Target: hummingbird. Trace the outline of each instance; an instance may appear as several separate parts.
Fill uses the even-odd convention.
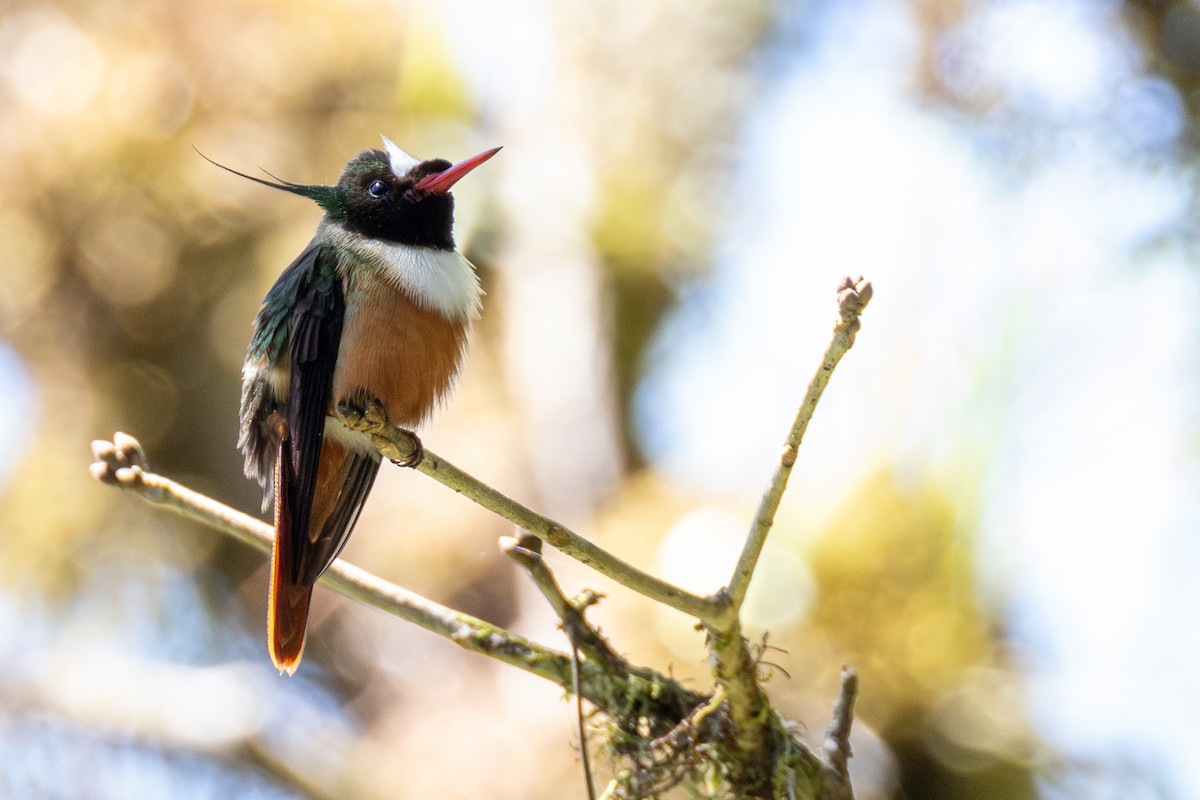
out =
[[[417,160],[383,136],[383,149],[364,150],[347,163],[335,186],[309,185],[253,177],[212,162],[223,169],[266,186],[308,197],[325,211],[313,239],[270,288],[256,317],[243,368],[238,446],[244,455],[246,476],[258,481],[264,492],[263,511],[274,506],[274,538],[268,607],[268,648],[274,667],[293,675],[302,658],[313,585],[346,545],[382,462],[368,435],[341,424],[337,409],[375,407],[391,422],[409,431],[420,426],[449,394],[464,361],[470,325],[480,314],[482,292],[474,266],[454,247],[452,186],[500,150],[494,147],[453,165],[446,159]]]

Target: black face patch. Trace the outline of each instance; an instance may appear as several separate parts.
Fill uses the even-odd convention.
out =
[[[415,186],[422,178],[448,169],[452,164],[442,158],[420,162],[402,176],[397,176],[392,172],[387,155],[382,150],[375,149],[362,152],[347,165],[337,185],[346,192],[344,207],[340,218],[346,228],[372,238],[399,243],[452,250],[454,246],[452,228],[454,203],[450,194],[428,194],[416,191]]]

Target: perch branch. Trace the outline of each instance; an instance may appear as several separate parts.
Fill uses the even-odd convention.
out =
[[[569,692],[573,691],[572,657],[484,621],[436,603],[339,559],[322,576],[320,582],[344,595],[398,617],[449,640],[468,651],[484,654],[553,682]],[[96,460],[90,471],[97,480],[133,492],[145,500],[222,531],[261,550],[269,551],[273,542],[273,527],[149,470],[141,446],[131,435],[116,433],[113,442],[95,441],[92,445]],[[618,713],[628,707],[630,698],[652,690],[659,693],[659,699],[646,701],[651,706],[688,708],[703,700],[700,696],[666,677],[638,669],[627,673],[606,670],[604,665],[584,661],[579,679],[579,691],[590,703],[607,712]]]
[[[604,550],[560,524],[536,512],[477,479],[419,444],[411,433],[381,420],[365,417],[349,418],[342,414],[341,419],[348,427],[370,434],[374,445],[387,458],[414,468],[533,535],[567,555],[636,592],[700,620],[711,619],[716,611],[713,603],[645,572]]]

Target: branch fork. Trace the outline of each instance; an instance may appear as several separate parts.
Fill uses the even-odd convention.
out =
[[[758,675],[759,660],[742,633],[740,612],[811,418],[836,365],[854,343],[862,312],[874,294],[870,282],[845,277],[837,286],[838,318],[823,357],[806,390],[727,586],[706,597],[695,595],[643,571],[482,482],[426,449],[413,432],[396,427],[370,408],[338,407],[337,414],[348,427],[368,433],[383,456],[403,466],[410,466],[516,525],[518,534],[501,538],[501,551],[526,571],[558,616],[573,653],[556,651],[403,589],[338,559],[320,580],[341,593],[410,621],[459,645],[546,678],[605,713],[624,736],[637,738],[647,729],[652,737],[630,758],[641,770],[623,771],[603,795],[607,798],[648,796],[692,774],[701,745],[707,749],[737,797],[769,797],[796,787],[780,785],[780,776],[802,774],[815,778],[813,798],[852,800],[848,770],[849,736],[858,684],[854,670],[844,669],[840,691],[820,755],[801,744],[770,705]],[[632,590],[695,618],[706,632],[716,688],[706,697],[651,669],[630,664],[584,619],[585,610],[600,599],[593,592],[568,600],[540,554],[543,542]],[[132,436],[117,432],[111,442],[93,441],[92,477],[227,533],[262,550],[270,550],[274,532],[269,525],[150,471],[140,445]],[[663,762],[661,755],[673,751],[679,757]]]

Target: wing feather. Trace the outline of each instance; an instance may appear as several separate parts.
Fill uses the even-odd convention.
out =
[[[292,333],[297,299],[303,296],[313,282],[314,275],[327,271],[331,274],[335,267],[335,257],[330,248],[311,243],[283,272],[269,291],[256,318],[245,362],[241,400],[241,421],[238,444],[245,458],[245,474],[259,483],[264,492],[264,511],[273,501],[278,446],[286,436],[287,410],[289,406],[292,360],[288,345]]]
[[[311,539],[309,527],[333,382],[345,310],[345,303],[341,281],[336,274],[335,257],[331,248],[318,248],[307,280],[302,282],[291,316],[291,335],[289,345],[291,372],[286,416],[287,424],[286,450],[283,463],[288,490],[286,511],[293,534],[289,545],[294,548],[292,563],[297,568],[292,579],[298,579],[300,562],[307,544]]]

